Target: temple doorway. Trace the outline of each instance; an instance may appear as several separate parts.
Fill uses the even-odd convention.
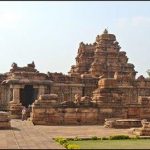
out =
[[[35,89],[34,91],[33,85],[25,85],[24,89],[21,89],[20,92],[20,100],[23,106],[28,107],[30,105],[32,105],[33,101],[34,103],[35,97]]]

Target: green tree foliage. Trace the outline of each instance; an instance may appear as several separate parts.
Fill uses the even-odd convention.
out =
[[[150,77],[150,69],[149,69],[146,71],[149,77]]]

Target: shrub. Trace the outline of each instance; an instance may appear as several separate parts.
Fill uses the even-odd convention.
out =
[[[116,140],[125,139],[129,139],[131,138],[127,135],[117,135],[113,136],[109,136],[111,137],[108,139],[112,140]]]
[[[77,136],[72,140],[77,141],[78,141],[83,140]]]
[[[67,143],[67,139],[66,139],[62,137],[61,137],[54,138],[56,139],[54,140],[62,145],[66,143]]]
[[[71,141],[75,139],[73,138],[67,138],[68,142],[70,139]]]
[[[97,136],[93,136],[92,138],[91,136],[91,140],[97,140],[99,138]]]
[[[68,142],[67,142],[63,144],[63,145],[66,149],[69,144]]]
[[[57,137],[53,139],[57,142],[61,139],[65,139],[62,137]]]
[[[106,137],[102,137],[101,140],[108,140],[108,138]]]
[[[140,136],[138,135],[137,134],[135,138],[137,139],[140,139]]]
[[[136,139],[134,140],[139,139],[141,138],[137,135],[130,137],[130,139]]]
[[[80,146],[76,144],[69,144],[65,147],[68,149],[80,149]]]

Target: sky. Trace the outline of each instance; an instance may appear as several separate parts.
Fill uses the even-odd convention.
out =
[[[150,68],[150,1],[76,1],[11,1],[0,1],[0,69],[0,73],[4,73],[9,71],[13,62],[17,63],[19,67],[25,66],[34,60],[37,70],[44,73],[51,72],[61,72],[67,74],[71,67],[71,66],[75,64],[75,60],[80,42],[89,43],[95,42],[96,36],[102,34],[105,28],[108,28],[109,33],[114,34],[121,47],[121,50],[126,52],[129,59],[129,63],[133,63],[135,66],[135,70],[138,71],[137,77],[142,74],[147,77],[146,71]]]

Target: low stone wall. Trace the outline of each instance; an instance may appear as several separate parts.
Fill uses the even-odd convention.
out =
[[[81,101],[77,102],[65,101],[67,102],[59,103],[58,100],[58,96],[55,94],[44,94],[46,95],[41,95],[38,100],[36,100],[32,106],[32,109],[31,118],[30,118],[34,124],[45,125],[88,125],[103,124],[105,118],[110,118],[116,115],[117,117],[117,115],[122,118],[125,118],[126,116],[123,109],[119,109],[119,111],[118,112],[118,107],[113,106],[107,107],[103,107],[99,108],[96,104],[97,103],[92,102],[90,98],[86,96],[81,98]]]
[[[97,113],[98,109],[97,108],[81,107],[74,107],[72,104],[72,107],[65,107],[65,104],[60,106],[57,102],[58,98],[56,94],[51,94],[49,95],[41,95],[39,99],[35,101],[32,108],[31,119],[34,124],[43,125],[72,125],[91,124],[97,124],[98,112]],[[71,101],[70,104],[71,106]]]
[[[44,110],[34,108],[34,114],[32,116],[32,121],[34,124],[45,125],[73,125],[90,124],[97,124],[97,110],[91,109],[86,109],[82,108],[78,109],[74,108],[65,108],[67,109],[57,108],[46,109]]]
[[[10,120],[10,116],[8,112],[0,111],[0,129],[7,129],[11,128]]]
[[[10,115],[11,119],[21,119],[22,113],[22,109],[23,107],[21,103],[17,104],[17,103],[10,102],[10,107],[9,112],[10,110]]]
[[[92,125],[99,124],[103,125],[105,121],[106,118],[119,118],[121,119],[107,125],[117,128],[124,128],[139,127],[141,126],[141,122],[136,118],[145,119],[149,119],[150,114],[149,109],[149,105],[144,107],[138,104],[139,105],[122,105],[119,103],[115,102],[111,103],[107,102],[102,105],[94,101],[90,98],[91,97],[85,96],[80,98],[82,99],[74,101],[67,101],[61,102],[56,94],[45,94],[40,96],[38,100],[35,100],[34,104],[32,106],[31,118],[30,118],[34,124],[45,125]],[[109,122],[111,122],[110,119]]]
[[[143,120],[142,123],[142,128],[136,128],[132,129],[131,133],[136,135],[143,136],[150,136],[150,122],[147,122],[147,120]]]

